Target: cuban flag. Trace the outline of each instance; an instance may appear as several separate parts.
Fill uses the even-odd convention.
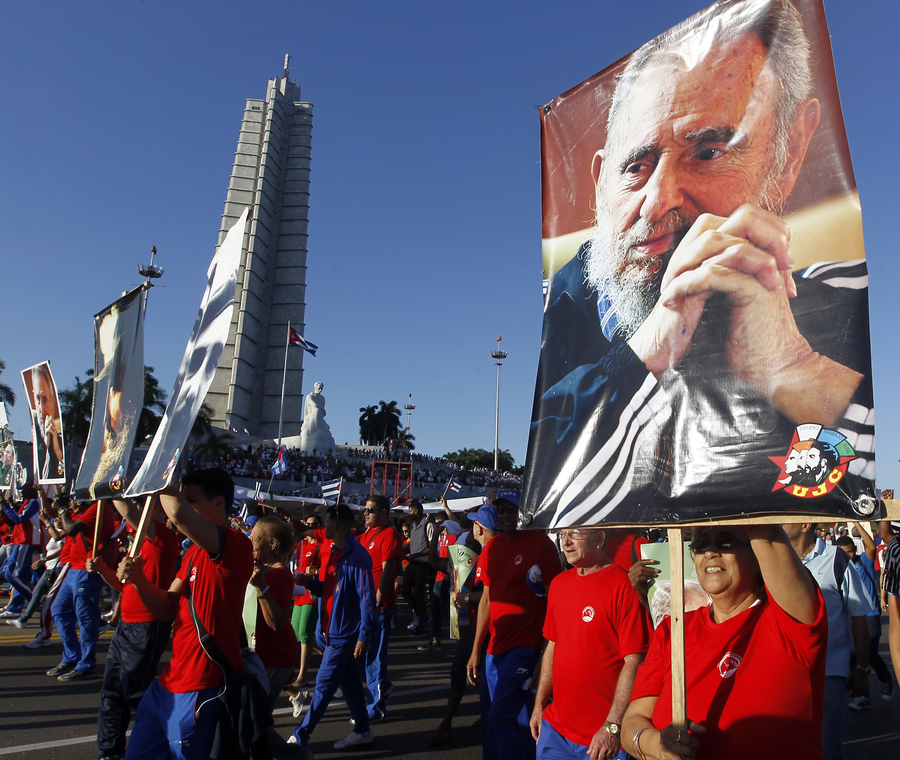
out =
[[[246,503],[243,503],[238,513],[240,517],[242,522],[245,522],[248,516],[248,508]]]
[[[322,483],[321,485],[323,500],[337,502],[339,499],[342,482],[342,478],[338,478],[338,479]]]
[[[274,476],[280,476],[287,472],[288,467],[284,458],[284,447],[282,446],[279,451],[278,457],[272,466],[271,471]]]
[[[460,484],[456,483],[453,478],[451,478],[448,485],[448,490],[452,491],[455,493],[459,493],[461,489]]]
[[[296,331],[293,327],[289,327],[289,344],[293,346],[297,346],[307,351],[315,357],[318,346],[308,341]]]

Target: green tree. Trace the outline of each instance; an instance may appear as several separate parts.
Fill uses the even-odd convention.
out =
[[[234,438],[228,432],[217,433],[211,429],[206,439],[195,447],[194,452],[195,456],[199,459],[208,462],[216,462],[221,457],[230,454],[232,448],[229,442]]]
[[[161,422],[162,416],[165,411],[167,398],[167,392],[159,386],[158,380],[153,376],[154,368],[150,366],[144,366],[144,390],[143,407],[138,422],[136,442],[138,446],[148,438],[152,438]]]
[[[379,443],[392,439],[398,439],[401,428],[401,415],[397,401],[386,402],[382,399],[379,403],[379,409],[376,416],[380,435]]]
[[[82,448],[87,440],[92,412],[94,381],[94,370],[89,368],[86,372],[86,379],[83,383],[76,374],[74,385],[59,391],[63,425],[67,442],[78,449]]]
[[[374,445],[378,442],[379,430],[377,423],[377,405],[373,405],[360,408],[361,415],[359,419],[360,433],[360,440],[367,445]]]
[[[16,399],[15,393],[10,386],[0,383],[0,403],[5,402],[12,406],[14,406]],[[4,361],[0,360],[0,375],[5,370],[6,366]]]
[[[493,469],[494,463],[494,453],[480,448],[472,449],[464,448],[454,452],[445,454],[443,458],[449,462],[466,469],[482,468]],[[498,455],[498,470],[511,472],[515,471],[514,459],[508,450],[499,450]]]
[[[415,436],[411,434],[411,433],[408,427],[402,429],[399,433],[396,439],[398,447],[405,450],[415,450]]]
[[[214,411],[205,401],[201,406],[191,430],[191,436],[198,439],[202,438],[205,434],[207,436],[213,432],[212,421]]]

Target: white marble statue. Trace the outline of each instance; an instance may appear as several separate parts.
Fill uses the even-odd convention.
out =
[[[320,455],[324,454],[330,449],[335,450],[335,443],[328,424],[325,420],[325,399],[322,394],[323,382],[315,382],[313,391],[305,397],[304,416],[300,433],[300,449],[311,454],[314,450]]]

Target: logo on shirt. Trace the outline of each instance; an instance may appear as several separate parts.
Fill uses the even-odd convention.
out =
[[[724,679],[733,676],[740,665],[742,661],[742,657],[739,655],[731,652],[727,652],[720,661],[718,665],[718,674]]]
[[[769,457],[772,462],[780,467],[780,472],[772,491],[783,490],[794,496],[805,499],[818,498],[831,492],[846,474],[849,463],[858,457],[845,436],[839,432],[825,428],[817,424],[809,423],[800,425],[795,429],[787,454],[780,457]]]
[[[197,568],[196,566],[192,568],[191,573],[189,580],[190,583],[193,583],[196,577],[197,573]]]
[[[373,541],[368,545],[368,549],[370,549],[370,550],[374,548],[375,542]]]
[[[517,566],[521,564],[523,560],[523,559],[522,555],[517,555],[514,560],[514,564]]]
[[[589,623],[593,620],[595,613],[594,609],[590,606],[586,606],[582,611],[581,616],[584,623]]]

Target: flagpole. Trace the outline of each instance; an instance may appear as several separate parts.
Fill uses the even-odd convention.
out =
[[[282,442],[283,414],[286,380],[286,376],[288,353],[290,342],[290,338],[291,324],[289,319],[287,325],[286,343],[285,348],[284,360],[283,379],[281,393],[281,402],[278,433],[278,449],[280,450]]]

